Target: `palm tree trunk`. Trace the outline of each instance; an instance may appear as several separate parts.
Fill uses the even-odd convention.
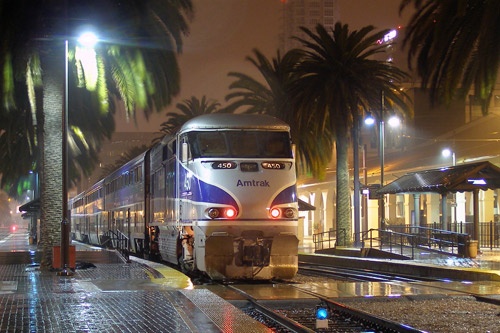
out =
[[[346,246],[351,245],[352,241],[351,236],[351,228],[350,192],[349,179],[348,158],[349,130],[346,128],[341,128],[336,130],[336,156],[337,160],[336,175],[336,187],[337,191],[336,200],[336,214],[337,244],[341,246]]]
[[[53,246],[60,244],[63,199],[62,180],[62,125],[64,81],[64,46],[63,42],[52,41],[44,49],[48,51],[41,54],[41,63],[43,71],[43,110],[37,110],[43,113],[43,121],[39,129],[41,157],[41,190],[40,194],[41,204],[41,236],[40,240],[43,253],[41,265],[44,269],[52,266],[52,254]]]

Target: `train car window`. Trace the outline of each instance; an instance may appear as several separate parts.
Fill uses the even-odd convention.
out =
[[[269,132],[264,135],[259,136],[263,148],[263,155],[265,156],[277,158],[291,158],[291,148],[288,133],[284,132]]]
[[[205,157],[226,156],[228,155],[228,151],[224,137],[222,133],[218,132],[194,132],[189,134],[195,135],[196,139],[192,141],[190,137],[193,158],[194,157]]]
[[[262,156],[274,158],[292,158],[292,152],[289,134],[286,132],[245,131],[221,131],[217,132],[190,132],[188,135],[190,152],[193,158],[206,157],[255,157]]]
[[[176,154],[176,140],[175,140],[167,143],[163,148],[163,152],[162,156],[164,162],[165,161],[169,159],[174,155]]]
[[[226,133],[231,149],[231,155],[235,157],[255,157],[259,156],[260,152],[258,141],[257,137],[256,132],[228,132]]]
[[[169,149],[168,145],[164,145],[166,146],[163,146],[162,151],[162,161],[166,161],[168,159],[169,153]]]

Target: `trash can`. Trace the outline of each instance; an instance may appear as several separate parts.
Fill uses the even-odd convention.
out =
[[[468,256],[470,258],[476,258],[478,253],[478,241],[476,240],[469,240],[467,244]]]
[[[61,268],[63,259],[61,257],[61,246],[53,246],[52,268],[57,269]],[[74,245],[70,245],[68,249],[68,265],[70,269],[75,269],[76,267],[76,248]]]
[[[468,256],[467,249],[468,251],[469,236],[464,234],[461,234],[457,235],[457,251],[459,256],[463,258]]]

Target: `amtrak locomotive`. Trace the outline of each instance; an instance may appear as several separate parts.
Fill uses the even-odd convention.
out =
[[[70,201],[72,236],[77,240],[103,246],[114,244],[120,239],[126,239],[128,250],[135,255],[158,259],[178,265],[186,272],[203,272],[213,279],[290,279],[296,274],[298,266],[298,246],[297,231],[298,211],[295,168],[288,125],[273,117],[261,115],[212,114],[197,117],[185,123],[175,135],[167,136],[160,142]]]

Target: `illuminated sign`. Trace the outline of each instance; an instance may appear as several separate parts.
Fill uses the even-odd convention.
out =
[[[212,168],[215,169],[234,169],[237,167],[236,163],[228,161],[218,161],[212,163]]]

